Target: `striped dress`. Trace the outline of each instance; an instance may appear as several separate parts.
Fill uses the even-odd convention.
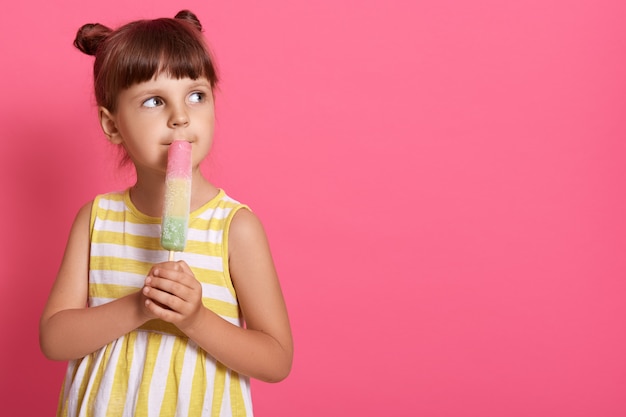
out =
[[[252,416],[252,408],[249,379],[227,368],[205,352],[173,325],[159,320],[152,320],[85,357],[69,362],[61,394],[57,416],[84,416],[88,417],[121,416]],[[98,306],[139,290],[152,264],[166,261],[168,253],[160,247],[161,219],[144,215],[134,207],[127,191],[100,195],[94,201],[91,216],[91,237],[88,306]],[[235,212],[244,207],[220,190],[217,196],[190,215],[187,246],[184,252],[176,254],[176,260],[185,260],[202,286],[204,305],[235,325],[243,326],[235,292],[228,271],[228,228]]]

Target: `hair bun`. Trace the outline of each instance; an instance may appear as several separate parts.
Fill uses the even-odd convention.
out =
[[[90,55],[95,55],[101,43],[112,31],[111,29],[103,25],[98,23],[94,24],[85,24],[78,30],[74,42],[74,46],[84,53]]]
[[[192,12],[188,10],[181,10],[176,14],[175,19],[185,20],[186,21],[190,23],[195,27],[196,27],[198,31],[202,31],[202,26],[199,20],[196,15]]]

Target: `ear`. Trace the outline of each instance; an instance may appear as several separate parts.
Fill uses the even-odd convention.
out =
[[[108,140],[114,144],[122,144],[122,139],[117,128],[114,115],[106,108],[101,106],[98,112],[101,125],[103,132],[107,136]]]

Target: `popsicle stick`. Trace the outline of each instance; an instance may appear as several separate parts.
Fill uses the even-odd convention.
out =
[[[174,252],[176,251],[169,251],[168,261],[174,261]]]

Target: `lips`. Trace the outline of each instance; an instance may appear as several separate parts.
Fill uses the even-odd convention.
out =
[[[165,146],[170,146],[172,143],[180,141],[189,142],[187,143],[193,144],[193,141],[191,140],[186,139],[182,138],[176,138],[178,139],[174,139],[171,141],[164,143]]]

